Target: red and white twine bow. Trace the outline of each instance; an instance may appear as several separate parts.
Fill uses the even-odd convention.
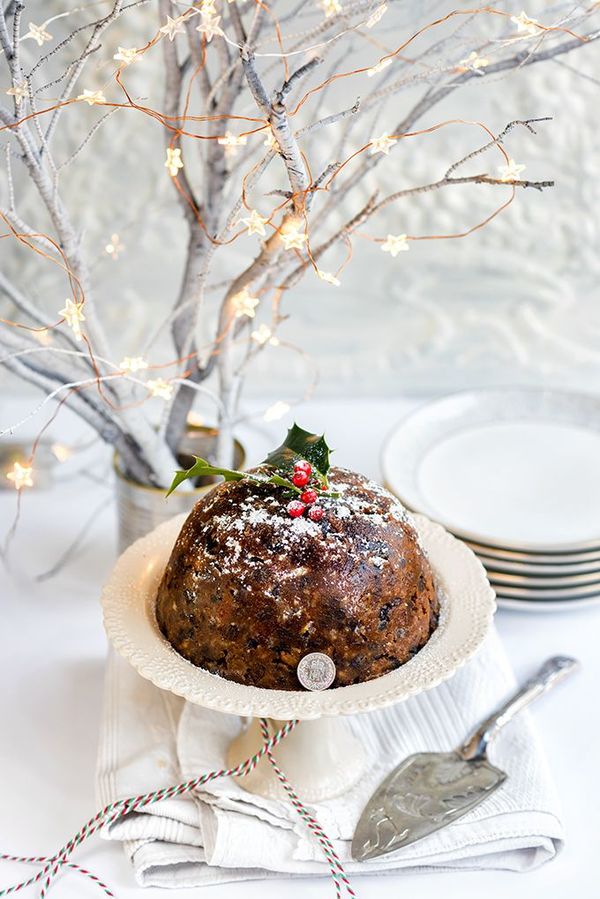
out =
[[[328,863],[335,886],[337,899],[341,898],[342,888],[352,897],[356,895],[351,887],[341,862],[334,850],[331,842],[322,829],[319,823],[302,803],[294,789],[277,763],[272,751],[298,724],[298,720],[288,721],[271,736],[266,719],[261,718],[260,723],[264,741],[262,748],[254,755],[232,768],[209,772],[191,780],[163,789],[110,803],[92,818],[53,856],[19,856],[8,854],[0,854],[0,860],[12,861],[42,865],[41,870],[27,879],[0,890],[0,897],[8,896],[36,883],[41,883],[40,899],[44,899],[53,881],[62,869],[66,868],[86,876],[98,885],[108,897],[115,896],[106,884],[90,871],[70,861],[70,856],[82,843],[103,827],[130,813],[165,799],[190,793],[200,786],[223,777],[244,777],[252,772],[262,758],[266,756],[296,811],[318,841]]]

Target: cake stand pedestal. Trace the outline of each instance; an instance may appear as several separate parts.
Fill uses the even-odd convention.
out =
[[[118,560],[102,594],[105,630],[115,649],[142,675],[157,686],[207,708],[252,719],[248,729],[233,740],[228,751],[228,764],[233,766],[256,753],[263,744],[258,718],[268,718],[274,731],[285,721],[300,719],[302,723],[277,746],[276,755],[286,775],[302,797],[312,802],[338,795],[358,781],[369,763],[365,749],[352,733],[345,716],[379,709],[431,688],[446,680],[476,652],[490,629],[496,601],[482,564],[466,546],[423,516],[414,515],[414,521],[429,559],[440,597],[439,625],[427,644],[407,663],[390,673],[370,681],[320,692],[271,690],[234,683],[195,666],[179,655],[160,633],[155,616],[155,599],[162,575],[185,517],[181,515],[163,524],[130,546]],[[273,777],[268,760],[263,758],[253,773],[237,781],[250,792],[281,798],[285,796]]]
[[[368,758],[362,743],[355,737],[345,719],[329,717],[304,721],[283,740],[276,750],[277,760],[296,790],[308,801],[320,801],[341,795],[358,782],[368,768]],[[227,755],[227,767],[234,767],[260,750],[264,743],[259,720],[254,718],[247,729],[231,742]],[[268,797],[282,799],[286,795],[270,764],[261,763],[248,775],[240,779],[239,784],[247,791]],[[271,736],[284,725],[285,721],[268,719]]]

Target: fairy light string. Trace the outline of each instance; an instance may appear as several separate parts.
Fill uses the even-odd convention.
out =
[[[428,128],[398,134],[382,131],[342,160],[322,183],[313,181],[308,158],[301,150],[310,185],[285,197],[270,211],[259,211],[246,195],[250,175],[266,163],[257,163],[243,177],[239,200],[249,215],[236,220],[240,227],[233,234],[227,225],[220,234],[209,233],[186,177],[184,140],[217,141],[228,159],[238,152],[265,144],[267,162],[282,152],[267,116],[239,115],[227,110],[208,115],[190,114],[191,88],[207,67],[208,53],[222,41],[243,56],[246,48],[235,28],[236,9],[228,14],[229,4],[205,1],[200,4],[173,3],[173,11],[142,47],[117,46],[111,56],[116,65],[111,77],[123,95],[120,101],[111,98],[110,81],[99,87],[83,86],[77,95],[26,110],[32,76],[43,60],[38,61],[25,81],[14,78],[6,93],[14,99],[15,112],[12,121],[0,120],[0,133],[12,131],[66,108],[101,107],[111,110],[133,110],[155,121],[171,138],[162,160],[174,187],[187,204],[211,245],[216,249],[244,236],[272,242],[273,258],[281,247],[285,258],[276,262],[275,272],[295,256],[299,262],[298,272],[311,265],[317,277],[332,288],[340,286],[340,275],[352,257],[352,236],[371,241],[395,258],[415,241],[463,238],[488,224],[513,201],[523,165],[515,163],[498,142],[496,148],[504,158],[497,178],[489,177],[486,182],[510,188],[510,197],[473,226],[453,234],[405,234],[406,221],[386,235],[375,236],[352,227],[338,235],[339,242],[347,247],[344,261],[329,271],[318,263],[319,256],[330,248],[327,244],[313,248],[307,212],[315,192],[328,192],[343,172],[351,174],[356,161],[373,156],[392,156],[404,138],[427,134],[450,123],[442,122]],[[23,234],[1,215],[9,230],[0,239],[12,238],[63,269],[73,293],[57,311],[60,320],[37,327],[4,318],[3,324],[32,333],[47,342],[50,333],[60,326],[85,347],[94,379],[63,386],[68,394],[95,386],[104,403],[116,413],[138,406],[157,396],[170,404],[175,392],[173,387],[192,376],[199,349],[151,367],[179,366],[178,378],[135,379],[129,365],[100,360],[86,332],[85,293],[59,241],[46,234]],[[568,20],[547,25],[523,12],[518,16],[492,6],[458,9],[425,24],[387,53],[380,43],[377,58],[367,65],[334,73],[305,92],[285,111],[290,123],[311,99],[319,97],[334,82],[364,74],[371,77],[388,69],[395,60],[412,64],[404,51],[422,36],[457,18],[490,17],[505,22],[509,31],[497,40],[498,46],[534,44],[550,34],[563,34],[585,44],[587,37],[568,27]],[[189,28],[198,34],[199,50],[183,96],[182,110],[173,114],[156,109],[133,97],[125,82],[132,68],[141,65],[145,55],[161,44],[174,45]],[[351,6],[340,1],[314,4],[321,11],[323,24],[334,29],[307,47],[285,47],[295,35],[284,35],[279,21],[267,4],[254,0],[254,15],[265,14],[275,33],[252,48],[254,57],[281,61],[286,82],[290,76],[289,61],[299,54],[313,54],[349,33],[372,29],[387,12],[387,3],[375,4],[352,22],[347,16]],[[250,282],[233,305],[236,314],[223,318],[223,325],[208,348],[209,357],[216,357],[231,344],[229,330],[235,328],[235,341],[250,340],[262,348],[274,345],[274,340],[257,341],[248,328],[243,339],[240,329],[255,318],[261,302],[271,294],[278,308],[283,294],[276,273],[266,287],[259,289]],[[18,38],[44,47],[54,39],[50,24],[94,4],[87,4],[56,15],[39,24],[29,23],[29,30]],[[105,382],[127,378],[140,388],[138,398],[129,403],[103,387]],[[478,50],[453,65],[482,75],[491,61]],[[104,251],[115,260],[124,248],[115,232]],[[277,42],[277,51],[267,50],[269,40]],[[178,308],[171,313],[171,321],[183,311]],[[375,211],[390,202],[388,197]]]
[[[182,168],[181,155],[181,150],[177,148],[167,150],[167,162],[164,163],[170,170],[171,175],[176,175],[178,170]],[[156,36],[146,47],[139,50],[133,48],[127,51],[120,47],[117,57],[124,57],[123,62],[123,66],[129,65],[131,61],[141,55],[156,42],[157,38]],[[369,146],[371,152],[381,152],[388,153],[391,144],[396,142],[397,137],[391,137],[384,135],[383,137],[372,141]],[[448,15],[426,26],[414,35],[391,55],[396,55],[413,40],[424,31],[448,19]],[[224,143],[228,146],[236,146],[238,142],[246,140],[245,136],[234,137],[229,134],[224,137],[217,137],[216,140]],[[98,98],[101,94],[103,99],[102,91],[98,92],[83,91],[85,93],[76,99],[87,99],[88,96],[92,99],[87,102],[99,102]],[[463,15],[467,12],[487,12],[505,16],[505,14],[491,8],[487,8],[474,11],[458,11],[449,15]],[[216,117],[193,117],[183,116],[184,119],[190,118],[204,120],[212,119]],[[143,109],[136,104],[128,97],[130,105],[136,108]],[[177,21],[180,25],[186,16],[181,16]],[[123,86],[120,80],[120,69],[116,76],[119,83]],[[149,114],[154,114],[154,111],[146,109]],[[178,128],[180,134],[187,133]],[[159,29],[159,36],[165,29]],[[246,119],[249,121],[258,121],[255,119]],[[568,29],[557,29],[566,31],[570,33]],[[215,139],[208,136],[207,139]],[[53,109],[57,107],[51,107],[48,109]],[[191,10],[192,15],[195,10]],[[545,29],[548,30],[557,30],[555,29]],[[39,112],[34,115],[42,114]],[[541,28],[544,26],[537,26]],[[197,137],[200,135],[193,135]]]

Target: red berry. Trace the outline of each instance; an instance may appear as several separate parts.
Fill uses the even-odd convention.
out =
[[[296,500],[294,500],[288,503],[287,508],[288,514],[293,518],[297,518],[303,515],[306,507],[303,503]]]
[[[297,487],[304,487],[308,483],[309,479],[309,475],[306,471],[302,470],[297,470],[294,474],[292,480],[293,484]]]
[[[315,502],[317,498],[317,494],[315,490],[310,488],[306,490],[301,494],[301,501],[307,505],[311,505]]]
[[[312,521],[317,522],[323,518],[324,512],[323,508],[319,506],[311,506],[308,510],[308,516]]]
[[[306,472],[307,475],[310,476],[312,472],[312,467],[310,463],[304,460],[300,460],[294,464],[294,471],[301,471]]]

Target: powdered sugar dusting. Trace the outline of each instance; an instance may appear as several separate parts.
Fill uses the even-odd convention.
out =
[[[313,565],[318,564],[321,574],[331,573],[332,584],[340,571],[360,570],[362,566],[374,576],[382,576],[390,564],[387,536],[397,535],[398,529],[407,530],[416,538],[408,515],[401,503],[380,485],[345,469],[333,469],[330,473],[330,490],[340,495],[333,497],[320,495],[317,502],[324,510],[324,517],[316,523],[305,517],[291,518],[287,512],[288,492],[276,486],[245,481],[220,485],[203,503],[203,527],[196,535],[197,545],[201,544],[214,574],[234,574],[242,589],[248,589],[256,571],[276,562],[275,582],[297,582],[304,589]],[[277,596],[277,590],[267,583],[263,591],[266,596]],[[395,565],[404,565],[404,560],[395,558]],[[209,514],[216,505],[219,514]],[[289,613],[295,614],[293,601]]]
[[[309,535],[314,537],[318,537],[322,536],[322,532],[317,523],[315,523],[308,519],[304,518],[295,518],[297,519],[292,519],[291,528],[292,533],[303,535]]]
[[[417,534],[401,504],[383,488],[354,472],[334,468],[330,473],[330,495],[318,491],[316,503],[323,513],[317,521],[288,515],[288,504],[293,494],[289,488],[248,478],[221,484],[196,504],[175,546],[159,592],[160,627],[182,654],[195,664],[226,673],[238,682],[295,688],[297,663],[306,650],[325,651],[341,663],[345,682],[353,683],[385,672],[402,663],[422,646],[435,623],[431,571],[416,547]]]

